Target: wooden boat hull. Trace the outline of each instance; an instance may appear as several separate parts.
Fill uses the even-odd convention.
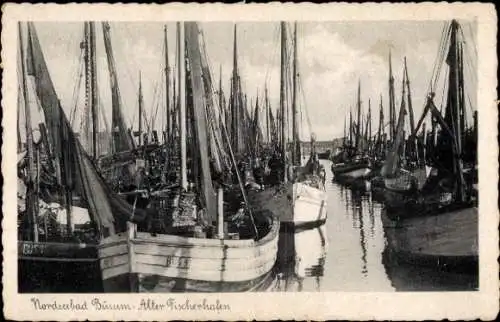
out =
[[[332,164],[332,171],[334,175],[334,180],[341,182],[348,183],[354,181],[354,180],[365,179],[369,178],[372,170],[368,163],[364,162],[359,163],[349,164]]]
[[[104,288],[105,292],[169,292],[177,290],[182,291],[217,291],[223,289],[228,292],[249,290],[263,283],[271,270],[276,260],[279,231],[279,221],[275,218],[268,234],[258,241],[250,240],[227,240],[186,237],[171,235],[154,235],[136,231],[135,225],[130,225],[128,232],[104,239],[99,248],[99,256]]]
[[[46,292],[51,293],[102,292],[102,287],[98,262],[96,245],[81,244],[75,243],[65,243],[18,241],[18,289],[19,293],[30,292],[42,293]]]
[[[299,182],[293,184],[294,195],[293,216],[292,218],[286,218],[286,220],[282,220],[282,223],[287,224],[292,224],[297,227],[298,227],[312,223],[324,223],[327,218],[327,198],[325,189],[318,189]]]
[[[395,192],[385,189],[384,194],[384,201],[386,214],[391,220],[398,221],[418,217],[422,217],[438,215],[444,213],[454,211],[473,206],[474,202],[473,201],[464,203],[455,202],[451,193],[447,193],[417,194],[413,195],[408,193]]]
[[[327,218],[327,212],[326,191],[323,189],[318,189],[303,183],[288,183],[276,188],[269,188],[263,191],[249,191],[248,194],[249,203],[258,211],[268,211],[278,216],[282,227],[287,226],[287,228],[299,228],[307,226],[314,227],[325,222]]]
[[[414,265],[420,265],[448,271],[463,272],[477,275],[478,271],[478,212],[476,207],[470,207],[449,211],[431,216],[422,216],[393,222],[383,211],[382,219],[388,244],[388,248],[398,260]]]

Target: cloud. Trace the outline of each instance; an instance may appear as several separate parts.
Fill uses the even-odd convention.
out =
[[[369,100],[371,100],[373,124],[378,124],[378,108],[381,94],[387,118],[388,94],[388,52],[391,47],[397,107],[400,102],[403,58],[407,58],[416,118],[421,113],[438,48],[443,22],[306,22],[298,24],[298,54],[302,93],[300,93],[300,106],[306,109],[314,131],[320,141],[343,135],[344,119],[350,108],[355,108],[358,83],[361,80],[361,97],[363,110],[367,113]],[[119,82],[127,120],[132,120],[137,113],[137,99],[138,71],[142,71],[145,106],[148,115],[152,115],[154,102],[160,99],[163,62],[163,23],[111,23],[111,34]],[[279,22],[274,22],[260,23],[238,23],[238,55],[240,74],[243,86],[250,99],[258,93],[261,98],[267,83],[271,103],[274,109],[279,107],[280,61]],[[69,111],[77,78],[77,71],[83,28],[82,23],[36,23],[41,43],[53,81],[62,103]],[[229,96],[233,60],[233,22],[209,22],[201,24],[213,74],[214,86],[218,86],[221,68],[224,92]],[[101,101],[110,119],[111,111],[109,79],[100,23],[97,27],[98,69]],[[169,57],[171,66],[175,66],[175,23],[168,23]],[[304,114],[303,129],[309,128]],[[308,139],[308,133],[303,133],[302,139]]]

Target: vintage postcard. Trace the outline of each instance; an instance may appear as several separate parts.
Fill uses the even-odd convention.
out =
[[[192,4],[161,5],[85,4],[4,4],[2,17],[3,207],[3,295],[5,317],[15,320],[131,320],[404,319],[494,319],[499,311],[498,184],[496,14],[492,4],[241,4]]]

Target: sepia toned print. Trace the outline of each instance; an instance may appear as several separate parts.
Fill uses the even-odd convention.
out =
[[[436,316],[453,317],[446,305],[454,296],[465,301],[498,296],[498,288],[485,286],[484,281],[498,282],[491,264],[498,250],[487,253],[483,245],[498,238],[498,232],[485,232],[483,209],[489,209],[493,226],[499,214],[485,199],[495,187],[481,180],[493,157],[483,152],[497,147],[482,128],[491,109],[484,107],[494,85],[484,81],[482,54],[492,52],[481,37],[484,32],[483,12],[464,16],[461,11],[441,18],[386,20],[335,18],[314,21],[281,16],[263,21],[241,18],[237,21],[196,19],[197,15],[165,19],[157,16],[117,21],[108,16],[63,21],[24,16],[12,9],[19,16],[8,21],[11,59],[8,71],[13,83],[10,104],[18,106],[7,131],[16,131],[17,164],[7,164],[17,181],[17,224],[11,223],[8,244],[18,241],[8,261],[14,275],[10,298],[18,296],[33,313],[62,320],[61,312],[79,313],[78,318],[109,318],[103,311],[121,319],[133,318],[141,311],[151,318],[170,319],[189,317],[250,318],[251,307],[268,304],[261,317],[280,318],[362,318],[371,312],[355,309],[349,313],[315,308],[314,300],[304,307],[276,308],[286,297],[295,302],[305,294],[338,296],[343,291],[343,301],[401,300],[408,295],[422,301],[441,299]],[[478,317],[498,309],[498,303],[483,301],[482,306],[459,315]],[[375,316],[392,318],[390,311]],[[324,299],[315,304],[324,308]]]

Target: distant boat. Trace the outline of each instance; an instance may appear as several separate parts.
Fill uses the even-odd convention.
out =
[[[366,140],[365,136],[361,132],[361,86],[359,82],[358,87],[357,103],[358,115],[358,120],[355,127],[352,121],[352,113],[350,118],[349,135],[349,142],[344,144],[342,155],[337,157],[331,168],[334,176],[334,180],[341,183],[350,184],[360,180],[365,180],[369,178],[372,171],[372,164],[370,159],[365,150]],[[352,144],[353,131],[355,138],[355,145]]]
[[[322,152],[318,152],[317,154],[319,159],[322,160],[330,160],[332,154],[331,150],[327,149],[326,151]]]

